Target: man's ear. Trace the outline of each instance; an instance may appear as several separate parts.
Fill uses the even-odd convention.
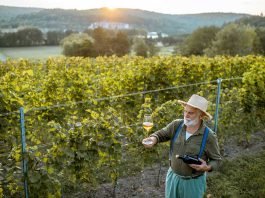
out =
[[[208,116],[204,113],[202,112],[201,116],[200,114],[200,119],[205,120],[203,119],[208,120]]]
[[[202,120],[206,118],[207,116],[204,112],[200,111],[200,116],[198,117]]]

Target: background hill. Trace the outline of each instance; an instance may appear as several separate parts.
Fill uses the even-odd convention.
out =
[[[20,15],[29,14],[38,12],[43,9],[41,8],[34,8],[22,7],[18,7],[2,6],[0,4],[0,21],[5,21],[10,20],[10,19]]]
[[[85,10],[74,10],[52,9],[28,8],[24,8],[0,6],[0,28],[7,28],[23,26],[33,26],[45,30],[45,29],[52,30],[73,30],[82,31],[88,28],[91,24],[100,22],[113,23],[121,23],[126,25],[130,28],[137,29],[142,29],[148,31],[153,31],[166,33],[172,35],[189,34],[195,29],[202,26],[208,26],[212,25],[219,26],[246,17],[251,16],[246,14],[224,13],[213,13],[191,14],[175,15],[165,14],[135,9],[119,9],[111,10],[106,8]]]

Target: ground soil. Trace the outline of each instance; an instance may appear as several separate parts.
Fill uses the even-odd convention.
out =
[[[165,179],[168,168],[169,167],[165,166],[160,169],[159,165],[155,165],[152,167],[147,168],[136,176],[120,179],[118,180],[118,184],[116,189],[115,196],[117,198],[160,198],[164,197],[164,189]],[[236,138],[231,138],[225,142],[223,149],[223,157],[229,159],[234,159],[243,155],[255,154],[261,151],[265,150],[265,131],[261,131],[252,135],[248,143],[241,142],[240,144]],[[113,188],[111,184],[104,184],[99,187],[96,191],[84,194],[78,197],[87,198],[109,198],[113,197]],[[161,170],[159,180],[158,179],[158,171]],[[208,173],[208,177],[212,176]]]

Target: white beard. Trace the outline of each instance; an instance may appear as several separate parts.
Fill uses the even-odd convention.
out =
[[[198,124],[199,120],[199,118],[193,120],[184,118],[184,124],[188,127],[192,127]]]

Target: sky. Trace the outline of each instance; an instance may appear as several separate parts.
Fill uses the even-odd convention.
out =
[[[89,9],[105,7],[114,8],[131,8],[151,11],[168,14],[192,14],[196,13],[217,12],[224,12],[243,13],[255,15],[265,14],[265,0],[0,0],[0,5],[23,7],[51,8],[74,9],[82,10]]]

